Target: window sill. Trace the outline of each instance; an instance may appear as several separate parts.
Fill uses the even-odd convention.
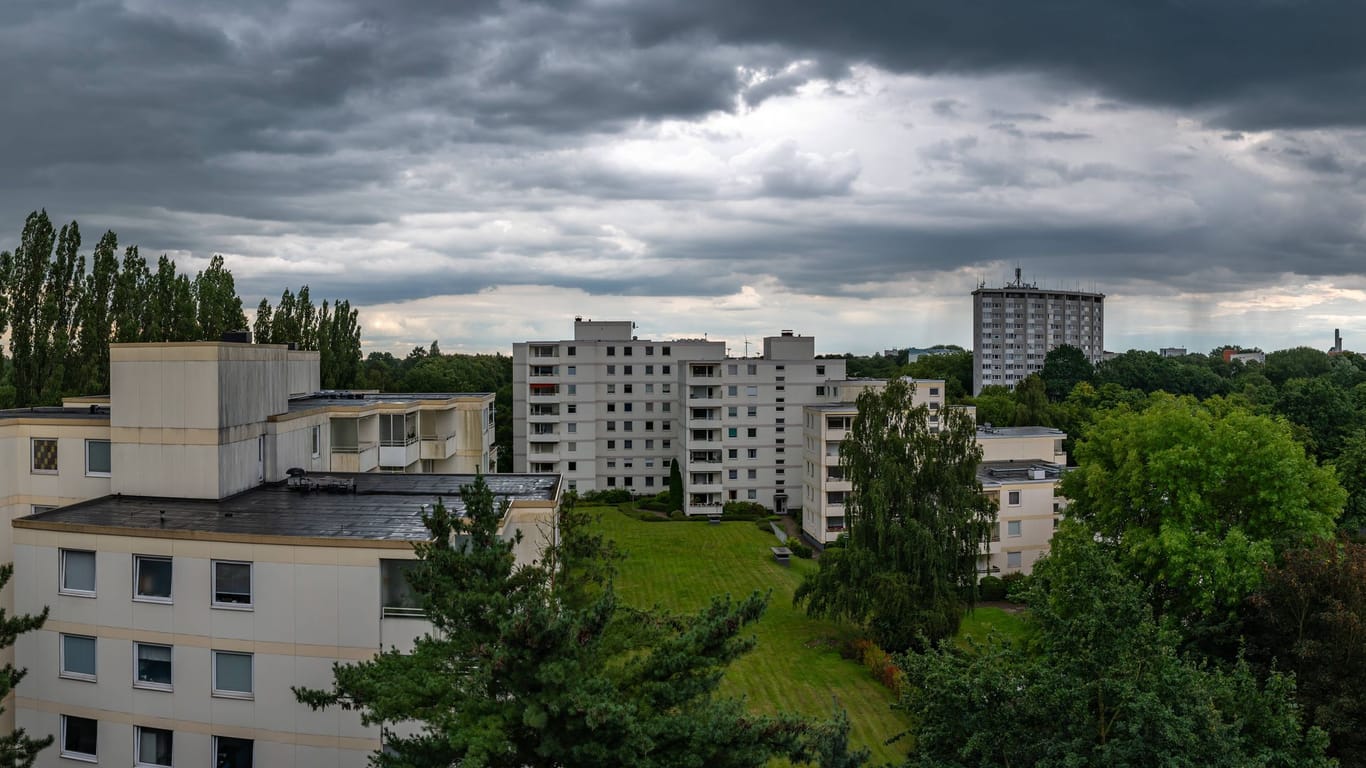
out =
[[[147,681],[134,681],[132,688],[143,690],[148,690],[160,692],[173,692],[173,686],[170,684],[164,684]]]
[[[59,470],[47,470],[31,469],[30,474],[37,475],[50,475],[54,476],[59,474]]]
[[[168,605],[173,604],[173,600],[170,598],[136,595],[132,598],[133,602],[160,604]]]
[[[223,603],[215,601],[211,603],[211,608],[217,610],[222,610],[242,612],[254,612],[254,604],[234,603]]]
[[[59,673],[59,678],[82,682],[97,683],[97,675],[88,675],[64,671]]]
[[[250,701],[255,699],[254,693],[213,690],[211,694],[213,698]]]
[[[108,478],[112,477],[112,473],[108,472],[93,472],[87,471],[85,475],[87,477],[104,478]]]
[[[59,589],[59,595],[69,596],[90,599],[95,599],[97,596],[96,592],[90,591],[63,589]]]
[[[98,757],[95,755],[91,755],[83,753],[79,753],[62,751],[58,753],[60,758],[88,763],[98,763]]]

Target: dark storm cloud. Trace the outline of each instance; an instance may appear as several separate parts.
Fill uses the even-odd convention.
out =
[[[625,6],[639,40],[648,43],[672,38],[682,30],[705,29],[723,42],[777,44],[846,62],[865,62],[893,71],[928,75],[1041,72],[1091,86],[1126,101],[1206,111],[1218,122],[1237,128],[1366,124],[1366,100],[1346,95],[1366,92],[1366,51],[1360,30],[1366,29],[1366,4],[1353,0],[1290,2],[1283,0],[1114,0],[1103,2],[987,0],[956,3],[919,1],[845,4],[783,0],[693,0]]]

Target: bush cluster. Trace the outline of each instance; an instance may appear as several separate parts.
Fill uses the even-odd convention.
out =
[[[978,593],[981,600],[986,601],[1000,601],[1005,599],[1007,594],[1005,582],[1000,578],[992,575],[982,576],[978,583]]]
[[[856,660],[869,670],[875,679],[899,697],[904,687],[904,674],[891,655],[867,638],[859,638],[848,643],[842,650],[842,656]]]
[[[1015,603],[1024,603],[1031,584],[1031,578],[1022,572],[1015,572],[1005,575],[1001,580],[1005,586],[1005,599]]]

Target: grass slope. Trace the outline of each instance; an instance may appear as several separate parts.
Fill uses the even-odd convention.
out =
[[[729,522],[718,525],[694,522],[642,523],[612,508],[603,508],[599,525],[629,557],[621,563],[616,589],[624,602],[641,607],[659,606],[674,612],[699,610],[715,595],[745,596],[755,590],[772,591],[768,609],[754,629],[757,648],[732,666],[723,681],[722,694],[746,697],[751,710],[767,712],[783,709],[825,718],[832,712],[832,697],[850,713],[853,743],[872,748],[875,764],[904,759],[905,747],[901,742],[890,746],[882,742],[910,726],[904,714],[889,709],[894,697],[859,664],[840,658],[834,643],[845,634],[835,623],[812,619],[792,606],[792,596],[803,575],[816,569],[815,562],[795,559],[787,569],[774,563],[768,548],[777,544],[774,536],[761,532],[753,523]]]
[[[979,643],[985,643],[989,635],[993,632],[1019,646],[1027,644],[1030,632],[1024,613],[1007,611],[999,607],[980,605],[964,615],[956,640],[959,647],[968,648],[967,638],[971,637]]]

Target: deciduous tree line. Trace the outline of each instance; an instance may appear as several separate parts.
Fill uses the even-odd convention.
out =
[[[89,255],[82,252],[82,233],[76,221],[57,228],[44,210],[28,215],[17,247],[0,252],[0,337],[9,336],[9,359],[0,348],[0,408],[57,404],[63,396],[108,393],[109,343],[216,340],[228,331],[248,328],[232,275],[219,254],[191,279],[165,254],[150,263],[133,244],[121,248],[116,233],[105,231]],[[265,342],[297,341],[303,349],[320,349],[324,387],[354,387],[360,371],[360,329],[355,312],[345,300],[314,310],[304,286],[297,297],[286,290],[273,322],[268,303],[264,323],[257,317],[258,340]]]

